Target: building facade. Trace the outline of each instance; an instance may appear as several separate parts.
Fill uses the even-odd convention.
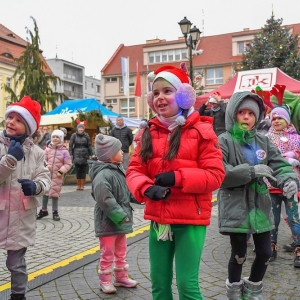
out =
[[[138,118],[143,118],[148,116],[148,108],[146,102],[146,96],[150,88],[147,78],[148,73],[157,69],[161,66],[167,64],[171,64],[179,67],[180,63],[184,60],[189,68],[189,60],[188,53],[184,38],[180,38],[174,41],[158,40],[160,39],[148,40],[145,44],[129,46],[120,45],[108,62],[101,71],[101,102],[113,105],[113,111],[127,116]],[[211,36],[201,37],[192,56],[194,76],[194,86],[198,94],[209,92],[219,87],[231,79],[240,68],[243,54],[249,42],[253,40],[259,29],[255,30],[250,30],[246,27],[243,31]],[[126,57],[129,61],[129,85],[130,97],[125,97],[123,91],[123,86],[121,62],[121,57]],[[137,97],[134,95],[137,72],[136,64],[138,61],[141,79],[142,97]],[[294,24],[284,26],[289,28],[292,35],[300,35],[300,24]],[[196,108],[199,108],[200,104],[196,102]]]

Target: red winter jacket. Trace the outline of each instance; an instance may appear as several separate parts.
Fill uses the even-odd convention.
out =
[[[157,118],[155,118],[149,121],[150,130],[152,138],[153,151],[152,158],[145,164],[142,163],[138,155],[140,144],[135,150],[127,171],[126,181],[131,192],[140,203],[145,202],[145,210],[144,215],[145,219],[152,220],[160,224],[181,224],[210,225],[212,192],[220,187],[225,175],[220,147],[212,126],[213,119],[209,117],[200,117],[198,112],[193,112],[187,119],[185,124],[182,128],[180,147],[177,155],[175,159],[171,161],[163,159],[168,150],[169,144],[168,137],[170,132],[167,128],[163,127]],[[145,190],[154,184],[155,175],[164,172],[169,172],[175,170],[175,186],[171,188],[171,196],[166,200],[154,201],[144,196]]]

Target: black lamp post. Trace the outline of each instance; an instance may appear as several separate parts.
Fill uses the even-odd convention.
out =
[[[104,106],[106,109],[107,104],[103,101],[102,106]]]
[[[108,106],[108,108],[111,112],[113,108],[113,106],[111,104]]]
[[[192,84],[193,85],[194,85],[193,81],[194,81],[193,71],[192,56],[192,50],[196,48],[197,43],[200,37],[201,32],[195,25],[192,29],[191,26],[192,24],[185,16],[184,19],[177,23],[180,25],[180,26],[183,36],[184,34],[185,42],[189,50],[189,59],[190,73],[190,77]]]

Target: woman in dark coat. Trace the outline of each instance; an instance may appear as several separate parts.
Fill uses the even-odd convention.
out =
[[[85,128],[83,124],[78,124],[76,132],[71,135],[69,146],[69,151],[72,158],[72,162],[75,164],[77,183],[77,190],[84,190],[86,174],[87,161],[92,154],[92,146],[91,141],[89,135],[85,132]]]

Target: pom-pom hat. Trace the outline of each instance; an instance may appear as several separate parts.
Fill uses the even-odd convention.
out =
[[[40,124],[41,116],[41,107],[39,103],[28,96],[24,96],[19,102],[13,103],[9,105],[6,111],[5,115],[5,119],[7,119],[8,115],[13,112],[14,112],[21,116],[21,117],[24,121],[24,122],[26,129],[26,133],[30,136],[34,134],[38,129]]]
[[[64,141],[64,132],[61,130],[57,129],[53,131],[51,135],[51,140],[53,136],[58,136],[60,139],[61,143],[65,142]]]
[[[95,139],[95,153],[96,155],[98,160],[103,161],[108,161],[120,150],[122,146],[121,141],[113,137],[101,134],[98,134]]]
[[[165,65],[156,70],[154,73],[150,73],[148,76],[149,81],[153,81],[153,83],[160,78],[167,80],[171,85],[173,85],[176,90],[176,101],[179,107],[183,109],[187,109],[191,108],[194,104],[196,100],[196,94],[193,88],[190,83],[191,83],[190,79],[187,74],[183,69],[183,65],[179,68],[169,65]],[[156,112],[153,103],[153,96],[152,92],[147,95],[148,104],[154,112]]]
[[[275,107],[270,113],[270,119],[271,123],[273,119],[274,118],[278,117],[284,119],[287,123],[289,126],[291,121],[290,118],[290,112],[289,114],[288,110],[281,106],[277,106],[279,107]]]

